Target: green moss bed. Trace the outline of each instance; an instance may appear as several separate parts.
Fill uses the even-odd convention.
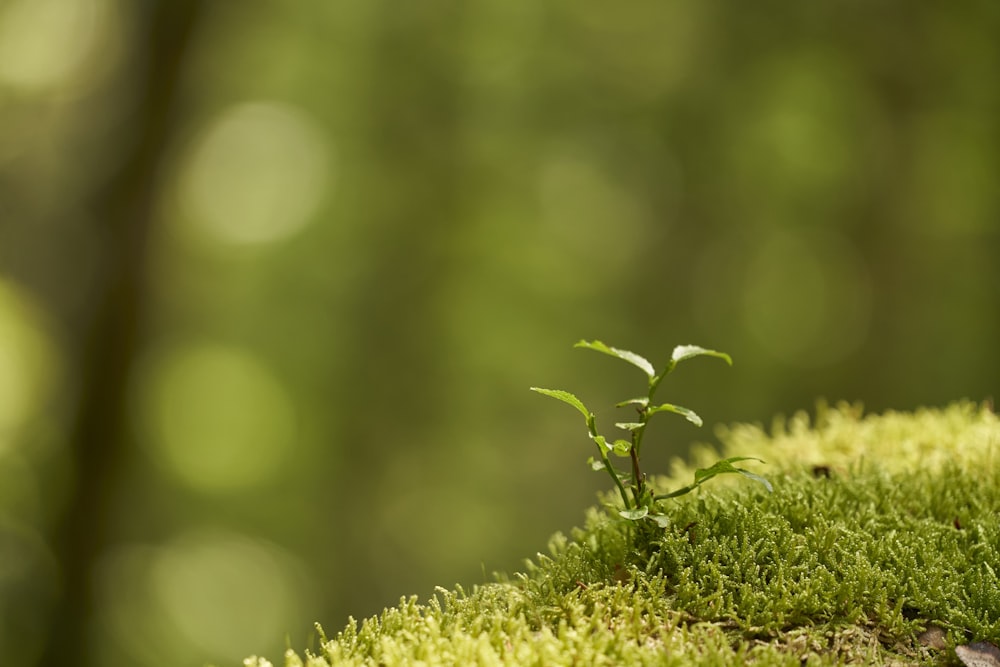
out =
[[[538,554],[521,573],[467,590],[439,590],[425,602],[412,597],[359,624],[352,618],[345,628],[310,651],[286,651],[284,666],[396,665],[709,665],[960,664],[955,650],[973,642],[1000,643],[1000,423],[990,407],[959,402],[946,408],[863,416],[858,406],[821,407],[813,420],[804,414],[776,422],[769,434],[759,426],[741,425],[720,431],[721,451],[699,446],[689,462],[677,462],[671,476],[654,482],[664,492],[690,482],[695,468],[707,466],[721,456],[757,456],[768,465],[750,464],[773,483],[774,493],[737,476],[712,481],[696,493],[663,503],[672,523],[665,530],[648,521],[637,524],[617,518],[610,495],[587,513],[584,527],[552,538],[546,555]],[[245,661],[246,666],[265,667],[273,664],[256,656]]]

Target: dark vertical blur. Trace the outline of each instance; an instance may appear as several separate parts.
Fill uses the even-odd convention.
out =
[[[83,318],[73,330],[73,340],[66,342],[73,355],[66,369],[77,387],[66,452],[68,472],[63,510],[52,530],[53,553],[62,570],[42,665],[92,664],[95,597],[94,574],[96,563],[114,536],[109,531],[122,463],[126,460],[126,387],[140,344],[148,295],[148,242],[155,219],[155,207],[162,175],[164,151],[174,133],[178,110],[177,92],[187,48],[202,2],[169,0],[144,2],[132,19],[128,75],[118,92],[118,103],[128,107],[114,133],[115,144],[104,147],[113,156],[106,179],[89,197],[94,229],[90,232],[101,244],[96,251],[102,259]]]

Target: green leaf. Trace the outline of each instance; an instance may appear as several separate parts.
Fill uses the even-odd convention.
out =
[[[765,478],[761,476],[746,470],[742,469],[737,469],[738,473],[750,479],[758,482],[765,486],[768,492],[773,492],[773,487],[771,483]]]
[[[723,359],[731,366],[733,361],[728,354],[694,345],[680,345],[675,347],[672,354],[671,361],[675,364],[683,360],[699,356],[711,356]]]
[[[769,481],[759,475],[733,465],[732,463],[747,460],[752,460],[765,463],[762,459],[754,457],[731,457],[716,462],[710,467],[696,470],[694,483],[670,493],[654,496],[657,500],[677,497],[689,493],[705,482],[717,475],[731,473],[738,474],[763,484],[771,492],[773,488]]]
[[[699,415],[693,411],[684,407],[671,404],[662,404],[648,409],[647,415],[651,415],[657,412],[667,411],[682,415],[689,421],[697,426],[701,427],[703,422]]]
[[[639,507],[639,508],[624,510],[619,510],[619,515],[626,519],[633,520],[637,520],[641,519],[647,515],[649,511],[647,507]]]
[[[700,469],[695,472],[695,484],[698,485],[717,475],[729,473],[739,474],[753,478],[757,476],[741,468],[738,468],[732,463],[747,460],[753,460],[764,463],[761,459],[753,457],[730,457],[717,462],[708,468]],[[770,490],[770,483],[765,484]]]
[[[622,423],[616,423],[615,426],[623,430],[632,431],[639,430],[645,426],[645,423],[633,422],[624,422]]]
[[[717,475],[727,473],[733,473],[737,472],[737,468],[733,466],[730,459],[726,459],[715,462],[711,467],[699,469],[695,471],[695,481],[696,485],[700,484]]]
[[[731,457],[718,461],[715,465],[722,464],[730,464],[735,462],[746,461],[755,461],[766,464],[766,462],[760,458],[748,456],[734,456],[736,457]]]
[[[649,399],[646,397],[636,397],[616,404],[615,407],[619,408],[628,406],[633,405],[645,408],[649,403]]]
[[[646,517],[655,522],[659,527],[663,528],[667,528],[670,524],[670,520],[668,516],[663,514],[651,514]]]
[[[604,470],[606,467],[603,461],[595,459],[594,457],[588,457],[588,463],[592,470],[597,471]]]
[[[612,450],[616,455],[624,457],[629,456],[632,445],[630,442],[623,439],[618,439],[613,442]]]
[[[593,415],[580,400],[574,395],[568,392],[561,390],[546,389],[535,387],[530,387],[530,390],[562,401],[576,408],[588,421],[588,425]]]
[[[645,372],[649,378],[655,377],[655,370],[650,362],[643,357],[633,352],[608,346],[602,342],[597,340],[589,342],[581,339],[574,347],[590,349],[618,358],[631,364],[639,368]]]

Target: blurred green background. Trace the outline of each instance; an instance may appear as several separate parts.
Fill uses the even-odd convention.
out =
[[[696,359],[673,374],[660,393],[700,412],[708,424],[759,420],[813,406],[816,398],[861,400],[872,411],[995,396],[1000,368],[1000,5],[987,0],[944,3],[873,0],[823,3],[644,0],[612,6],[596,0],[361,1],[0,0],[0,652],[6,665],[224,665],[315,641],[312,621],[332,632],[409,594],[430,595],[434,585],[473,585],[543,549],[550,533],[577,525],[607,480],[584,465],[592,447],[577,413],[528,391],[531,384],[569,389],[596,407],[637,394],[643,374],[616,361],[570,347],[579,338],[599,338],[664,363],[675,343],[694,343],[730,352],[736,366]],[[713,432],[665,416],[647,437],[647,470],[657,471]]]

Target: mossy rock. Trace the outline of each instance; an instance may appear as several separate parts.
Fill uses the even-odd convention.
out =
[[[773,482],[774,492],[735,476],[663,505],[672,522],[666,529],[622,520],[606,508],[589,510],[585,526],[568,538],[557,534],[549,544],[550,555],[538,555],[521,574],[466,591],[441,589],[425,603],[412,597],[359,625],[352,619],[346,628],[311,652],[286,652],[285,666],[398,665],[708,665],[957,664],[956,648],[972,642],[1000,643],[1000,422],[990,408],[961,402],[943,409],[864,416],[855,405],[820,410],[812,425],[805,414],[775,424],[770,436],[759,426],[742,425],[720,432],[724,456],[758,456],[769,463],[760,470]],[[688,483],[695,468],[712,463],[721,454],[704,446],[695,452],[693,464],[676,463],[672,476],[655,481],[663,491]],[[253,657],[244,664],[261,667],[272,663]]]

